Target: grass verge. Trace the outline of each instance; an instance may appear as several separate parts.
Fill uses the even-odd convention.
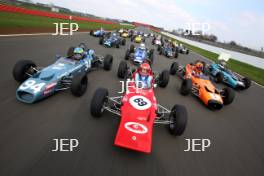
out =
[[[25,29],[36,29],[41,28],[41,30],[46,29],[54,29],[54,33],[55,31],[55,25],[52,23],[67,23],[71,22],[74,23],[78,23],[79,27],[79,30],[83,31],[86,30],[97,29],[101,27],[102,27],[107,30],[112,30],[122,28],[133,28],[135,27],[129,25],[111,24],[107,24],[92,22],[68,20],[52,18],[22,14],[5,12],[0,12],[0,24],[1,32],[5,30],[6,29],[8,30],[13,29],[17,29],[18,34],[20,30]]]

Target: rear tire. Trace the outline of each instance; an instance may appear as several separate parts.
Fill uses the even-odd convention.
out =
[[[91,36],[93,36],[93,32],[95,31],[91,30],[90,33]]]
[[[118,73],[117,74],[118,78],[124,79],[127,74],[127,71],[128,67],[126,62],[125,61],[121,61],[118,68]]]
[[[75,75],[77,76],[73,77],[71,87],[71,92],[74,96],[79,97],[81,96],[86,92],[88,80],[87,75],[81,74],[83,75]]]
[[[31,67],[35,68],[37,67],[35,63],[33,61],[29,60],[21,60],[19,61],[14,65],[13,70],[13,78],[17,81],[21,83],[23,82],[30,77],[30,76],[26,74],[29,70]]]
[[[125,46],[126,42],[126,40],[124,38],[122,41],[122,45]]]
[[[67,57],[70,58],[74,55],[74,51],[75,47],[71,46],[68,50],[67,53]]]
[[[179,68],[179,64],[176,62],[172,63],[172,64],[170,68],[170,73],[171,75],[175,75],[177,72]]]
[[[184,79],[181,86],[180,91],[181,94],[185,96],[189,94],[190,94],[190,93],[192,89],[192,80],[190,79]]]
[[[99,41],[99,45],[103,45],[103,43],[104,37],[100,37]]]
[[[113,61],[113,57],[114,56],[110,55],[107,54],[104,58],[104,69],[107,70],[111,70],[112,65]]]
[[[97,117],[98,118],[102,116],[104,111],[104,106],[107,102],[108,98],[107,99],[108,95],[108,90],[104,88],[98,88],[94,94],[91,102],[90,110],[91,114],[93,117]]]
[[[185,107],[181,105],[174,105],[174,106],[171,111],[169,118],[172,123],[171,122],[168,126],[169,132],[173,135],[178,136],[182,135],[185,130],[185,129],[187,125],[187,118],[188,116],[187,111]]]
[[[221,91],[223,91],[223,99],[224,105],[228,105],[232,103],[235,97],[235,92],[230,88],[225,88]]]
[[[130,53],[133,53],[135,48],[135,46],[133,44],[131,45],[129,51],[130,49]]]
[[[170,77],[169,72],[168,70],[163,70],[161,74],[159,76],[159,86],[164,88],[168,85],[169,81],[169,75]]]

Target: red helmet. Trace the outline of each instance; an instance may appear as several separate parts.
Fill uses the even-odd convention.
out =
[[[140,65],[139,72],[140,75],[149,75],[151,70],[151,68],[149,64],[148,63],[144,63]]]

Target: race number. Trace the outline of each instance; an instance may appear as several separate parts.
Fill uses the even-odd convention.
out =
[[[151,103],[150,100],[145,97],[141,96],[135,96],[131,97],[129,101],[132,106],[136,109],[141,110],[145,110],[151,107]]]
[[[19,89],[24,90],[29,89],[33,90],[33,93],[35,93],[39,92],[42,88],[44,85],[45,87],[45,83],[40,83],[36,84],[36,81],[32,80],[29,80],[27,81],[20,86]]]

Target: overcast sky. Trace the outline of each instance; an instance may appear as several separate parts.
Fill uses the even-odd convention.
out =
[[[34,0],[34,2],[50,3],[76,11],[92,14],[103,17],[122,19],[146,23],[154,25],[154,26],[163,27],[170,30],[180,28],[187,28],[187,23],[210,23],[210,29],[207,33],[212,33],[218,36],[219,41],[229,41],[233,40],[245,46],[257,49],[264,46],[264,0]]]

